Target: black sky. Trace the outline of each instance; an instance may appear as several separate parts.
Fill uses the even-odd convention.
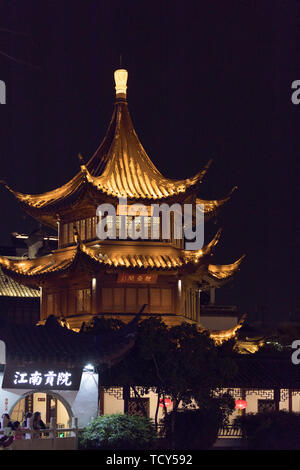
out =
[[[114,99],[113,71],[119,67],[119,58],[122,53],[122,66],[129,70],[128,97],[135,128],[147,152],[160,171],[167,176],[181,178],[195,174],[211,157],[215,160],[203,186],[202,197],[220,197],[237,184],[239,188],[217,222],[223,227],[223,235],[214,261],[228,264],[246,252],[247,257],[233,285],[217,292],[217,301],[236,303],[253,318],[256,311],[270,319],[300,318],[298,263],[299,259],[298,189],[299,181],[299,135],[300,107],[291,103],[291,83],[300,78],[300,1],[227,1],[99,1],[0,0],[0,28],[26,33],[19,36],[0,30],[0,51],[33,65],[20,64],[0,55],[0,79],[7,83],[7,104],[0,107],[0,139],[1,177],[17,190],[30,193],[44,192],[64,183],[78,171],[78,151],[88,158],[94,152],[103,137],[111,116]],[[9,245],[11,231],[30,231],[36,223],[23,217],[14,200],[5,190],[1,189],[1,219],[0,244]],[[217,227],[209,226],[206,242]]]

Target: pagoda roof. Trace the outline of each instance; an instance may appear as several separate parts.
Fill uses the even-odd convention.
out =
[[[196,204],[201,204],[204,206],[204,210],[205,216],[209,216],[216,213],[216,211],[223,207],[224,204],[229,201],[233,193],[238,187],[236,185],[229,193],[219,199],[214,199],[208,200],[201,198],[196,198]]]
[[[153,248],[153,245],[139,247],[139,252],[135,249],[133,254],[128,253],[128,246],[100,244],[94,245],[88,245],[84,243],[76,235],[77,244],[66,249],[56,250],[50,254],[35,259],[14,260],[4,257],[0,257],[0,265],[5,273],[15,276],[18,279],[26,280],[39,278],[76,268],[76,263],[87,262],[97,268],[101,266],[107,267],[128,268],[140,270],[144,269],[165,270],[176,269],[188,265],[198,266],[199,261],[212,254],[213,249],[219,241],[221,230],[219,230],[211,242],[201,249],[196,251],[178,250],[166,247],[163,254]]]
[[[239,269],[242,262],[246,255],[244,254],[238,259],[234,262],[230,264],[219,265],[211,264],[208,265],[207,271],[204,276],[204,279],[210,283],[208,284],[214,285],[217,287],[221,287],[224,283],[233,278]]]
[[[88,201],[100,201],[102,197],[121,198],[126,198],[132,201],[158,201],[183,195],[190,190],[197,191],[211,163],[211,159],[202,170],[190,178],[180,179],[173,179],[164,177],[150,159],[142,145],[133,126],[126,99],[126,94],[117,92],[112,118],[105,136],[102,142],[92,157],[84,164],[80,155],[82,165],[80,170],[72,179],[62,186],[50,191],[35,195],[18,192],[11,188],[4,182],[1,183],[6,187],[29,214],[48,225],[55,227],[60,213],[82,200],[86,197]],[[210,200],[198,199],[199,203],[203,203],[205,212],[210,214],[222,206],[231,197],[231,193],[219,200]]]
[[[40,293],[38,289],[28,287],[21,284],[16,281],[10,277],[5,275],[2,269],[0,267],[0,297],[6,297],[29,298],[33,298],[40,297]]]

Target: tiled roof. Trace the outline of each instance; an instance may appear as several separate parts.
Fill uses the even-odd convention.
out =
[[[0,297],[38,297],[41,295],[38,289],[30,288],[23,285],[19,283],[3,273],[2,269],[0,267]]]
[[[257,388],[261,389],[282,388],[300,389],[300,371],[299,366],[293,364],[290,356],[274,357],[267,357],[256,354],[244,354],[236,358],[236,363],[238,367],[238,372],[228,385],[232,387],[237,387],[253,389]]]
[[[29,207],[43,209],[59,203],[68,198],[78,195],[83,186],[89,186],[97,191],[116,197],[126,197],[132,199],[142,199],[155,200],[175,196],[181,193],[185,193],[189,188],[194,187],[201,182],[207,171],[211,161],[202,170],[192,177],[179,180],[164,177],[155,166],[145,151],[134,129],[126,100],[116,101],[112,118],[105,137],[100,146],[86,165],[81,165],[81,171],[68,182],[62,186],[46,193],[33,195],[21,193],[13,190],[5,184],[6,188],[22,203]]]
[[[169,249],[165,248],[164,253],[159,250],[155,252],[151,246],[147,248],[139,248],[140,253],[128,253],[126,246],[115,246],[113,250],[107,245],[93,245],[89,246],[77,239],[77,245],[64,250],[57,250],[48,255],[33,259],[14,261],[4,257],[0,257],[0,264],[5,271],[21,278],[28,279],[51,274],[63,271],[66,271],[76,264],[79,259],[84,260],[98,268],[99,266],[141,269],[168,270],[188,265],[196,267],[195,269],[211,255],[220,238],[221,230],[219,230],[213,239],[200,250],[193,251]]]
[[[123,97],[117,97],[112,117],[106,133],[101,143],[86,164],[81,164],[81,169],[74,177],[62,186],[50,191],[39,194],[26,194],[13,190],[5,182],[1,182],[8,189],[30,214],[53,228],[57,228],[57,214],[86,195],[101,200],[104,194],[108,197],[116,198],[125,197],[132,201],[136,200],[145,201],[158,201],[166,198],[175,199],[189,191],[197,192],[199,186],[207,172],[212,160],[207,163],[203,169],[190,178],[178,179],[165,177],[156,167],[141,144],[133,125],[128,107],[127,100]],[[197,202],[203,204],[206,215],[212,215],[230,199],[232,192],[218,200],[212,200],[198,199]],[[80,162],[83,163],[81,155]]]
[[[0,340],[4,340],[6,347],[6,355],[7,361],[16,361],[20,365],[32,362],[38,362],[51,361],[83,365],[90,361],[95,364],[112,364],[116,361],[133,346],[135,339],[135,331],[140,315],[136,315],[134,319],[130,323],[117,332],[111,332],[98,335],[86,333],[78,333],[60,325],[53,315],[48,318],[45,325],[34,326],[32,325],[23,325],[21,329],[19,325],[5,321],[4,316],[0,320]]]

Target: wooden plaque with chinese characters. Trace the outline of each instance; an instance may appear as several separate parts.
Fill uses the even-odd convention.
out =
[[[155,284],[157,281],[157,274],[148,273],[146,274],[119,273],[118,276],[117,282],[120,283],[130,283]]]
[[[7,364],[5,367],[2,388],[15,389],[46,390],[77,390],[80,388],[80,384],[82,372],[82,368],[78,368],[71,367],[67,368],[52,364],[46,365],[44,364],[40,365],[38,364],[19,367],[15,365]]]

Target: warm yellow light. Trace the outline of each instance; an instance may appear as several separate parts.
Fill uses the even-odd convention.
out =
[[[180,278],[178,281],[178,290],[179,296],[181,296],[182,290],[182,281]]]
[[[123,69],[119,69],[114,72],[116,94],[125,94],[126,96],[127,84],[128,74],[127,70]]]

